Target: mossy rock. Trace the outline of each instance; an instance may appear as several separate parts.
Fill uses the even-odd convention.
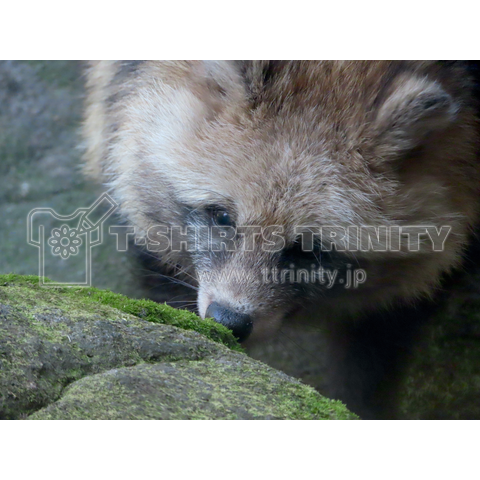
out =
[[[202,320],[190,312],[179,310],[147,300],[132,300],[122,295],[93,288],[46,288],[40,286],[38,276],[0,275],[0,418],[65,419],[267,419],[356,419],[340,402],[326,399],[311,388],[288,376],[246,356],[229,331],[211,320]]]

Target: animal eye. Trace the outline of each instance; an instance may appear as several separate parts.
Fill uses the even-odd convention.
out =
[[[233,226],[234,224],[233,220],[227,210],[223,208],[214,206],[212,207],[208,207],[207,210],[214,223],[218,226]]]

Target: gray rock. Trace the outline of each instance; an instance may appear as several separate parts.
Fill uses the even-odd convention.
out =
[[[41,288],[36,277],[0,275],[0,418],[65,419],[235,419],[267,418],[356,419],[340,402],[326,399],[311,388],[288,376],[246,356],[226,329],[212,321],[200,319],[190,312],[178,310],[146,300],[132,300],[120,295],[91,288]]]

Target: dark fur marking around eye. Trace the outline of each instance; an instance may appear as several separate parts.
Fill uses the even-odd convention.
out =
[[[278,264],[283,268],[288,268],[293,264],[297,268],[311,269],[313,265],[316,268],[322,267],[325,269],[331,269],[340,268],[350,261],[339,252],[334,250],[330,251],[322,250],[321,246],[316,244],[313,251],[304,251],[300,242],[296,242],[293,246],[285,249],[281,252]]]

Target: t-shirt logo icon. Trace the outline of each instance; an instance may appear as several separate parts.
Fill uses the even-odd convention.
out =
[[[44,286],[91,286],[91,248],[102,243],[103,239],[103,224],[114,212],[118,207],[117,203],[105,192],[89,208],[80,208],[70,215],[60,215],[51,208],[37,208],[32,210],[27,217],[27,242],[39,249],[39,270],[40,284]]]

